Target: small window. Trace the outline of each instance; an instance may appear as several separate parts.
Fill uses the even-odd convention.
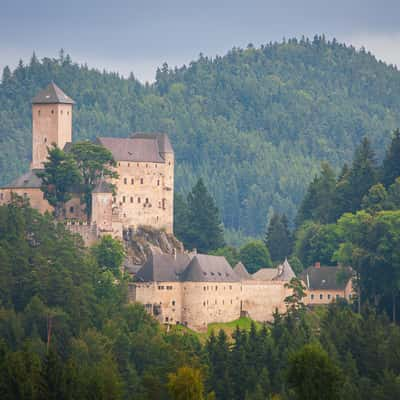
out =
[[[230,300],[230,304],[233,304],[233,302],[234,301]]]
[[[218,290],[218,286],[215,286],[215,290]]]
[[[40,117],[40,110],[38,110],[38,114]]]
[[[146,205],[147,204],[149,203],[149,199],[147,197],[145,200]]]
[[[127,178],[124,178],[124,184],[127,184]]]
[[[0,200],[3,200],[4,195],[2,194],[4,193],[0,193]]]
[[[74,208],[72,205],[69,210],[71,212],[69,213],[74,213]]]
[[[44,141],[44,143],[47,143],[47,138],[45,136]]]
[[[311,300],[314,300],[314,294],[311,294],[310,298],[311,296]]]
[[[116,197],[113,197],[113,203],[116,203]]]
[[[139,196],[138,199],[139,200],[137,200],[140,205],[141,201],[140,197]]]
[[[230,290],[232,290],[232,286],[229,286]]]
[[[327,296],[328,301],[329,300],[331,299],[331,295],[329,293]]]
[[[122,198],[123,203],[127,202],[126,201],[126,197],[124,195]]]
[[[323,298],[323,294],[320,294],[319,297],[321,301]]]
[[[133,186],[134,182],[134,178],[131,178],[131,183]]]
[[[172,306],[175,306],[176,303],[175,300],[172,300]]]
[[[130,167],[130,163],[128,163],[128,167]]]
[[[157,180],[157,186],[161,185],[160,184],[160,180]]]
[[[215,275],[214,272],[211,272],[211,275],[214,276]]]
[[[336,299],[339,299],[340,296],[337,294],[336,295]]]
[[[140,180],[141,185],[142,184],[144,183],[144,179],[142,177]]]
[[[206,291],[206,287],[204,285],[203,290]]]
[[[146,164],[146,168],[148,168],[148,164]]]
[[[203,306],[206,306],[206,302],[204,300],[203,302]]]
[[[215,304],[217,304],[217,300],[215,300]]]
[[[69,115],[69,111],[67,111],[67,115]]]
[[[169,321],[169,317],[165,317],[165,321],[168,322]]]
[[[51,110],[51,114],[54,114],[54,110]]]
[[[132,197],[130,197],[130,202],[133,203],[134,202],[134,198]]]

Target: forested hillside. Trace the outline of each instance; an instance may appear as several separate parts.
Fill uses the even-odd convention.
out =
[[[22,63],[13,71],[5,68],[0,86],[0,182],[6,183],[27,168],[30,155],[30,100],[37,91],[53,80],[75,100],[74,139],[93,138],[100,135],[125,136],[135,130],[168,132],[171,137],[176,153],[177,163],[176,179],[178,191],[187,192],[201,175],[217,202],[226,228],[241,231],[249,235],[260,235],[265,229],[267,218],[274,211],[286,214],[291,222],[308,184],[319,169],[321,160],[328,160],[336,169],[351,158],[355,147],[365,135],[369,137],[378,156],[382,158],[384,146],[389,140],[390,134],[400,123],[400,74],[397,69],[376,60],[372,55],[317,36],[313,41],[294,39],[280,43],[268,44],[260,48],[234,49],[223,57],[209,58],[202,56],[188,66],[173,70],[164,65],[158,72],[154,85],[143,85],[131,77],[125,80],[116,74],[97,71],[73,63],[70,57],[62,55],[57,59],[32,59],[27,66]]]

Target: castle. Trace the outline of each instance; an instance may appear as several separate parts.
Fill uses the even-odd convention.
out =
[[[285,298],[292,293],[287,284],[295,275],[287,260],[276,268],[262,268],[251,276],[241,262],[232,268],[224,257],[192,253],[182,253],[166,254],[154,252],[135,273],[135,281],[129,285],[129,301],[142,303],[148,312],[164,324],[182,324],[196,330],[204,330],[210,322],[231,322],[242,316],[248,316],[257,321],[269,321],[276,310],[282,312],[286,311]],[[92,211],[90,222],[81,201],[81,192],[71,193],[71,198],[64,206],[63,217],[69,229],[81,235],[88,246],[106,233],[122,239],[124,230],[147,226],[169,233],[173,233],[174,153],[167,134],[150,134],[136,133],[127,138],[101,137],[96,139],[96,143],[108,149],[114,157],[118,178],[109,181],[101,180],[92,192]],[[74,101],[52,82],[47,88],[34,97],[32,104],[32,161],[29,171],[8,185],[0,188],[0,205],[11,202],[14,194],[29,199],[31,206],[42,212],[53,211],[53,207],[47,202],[41,189],[42,183],[37,173],[43,169],[48,155],[48,146],[54,144],[68,152],[72,141],[72,116]],[[352,289],[350,276],[342,283],[337,283],[338,268],[317,266],[305,270],[301,277],[307,289],[305,303],[310,305],[328,303],[338,298],[350,299]],[[115,185],[115,193],[111,189],[110,184]]]
[[[122,238],[123,229],[146,225],[172,233],[173,227],[174,153],[168,136],[162,133],[150,134],[135,133],[127,138],[101,137],[96,139],[97,143],[110,150],[116,162],[115,169],[119,177],[108,182],[99,182],[92,194],[92,209],[91,220],[87,221],[80,193],[72,193],[72,197],[65,205],[63,212],[64,218],[71,230],[81,234],[87,244],[92,244],[100,235],[107,234]],[[46,200],[41,189],[41,181],[37,176],[37,172],[42,170],[48,154],[48,147],[53,144],[67,151],[72,141],[72,117],[74,101],[61,90],[54,82],[32,99],[32,160],[29,172],[0,189],[0,204],[9,203],[14,193],[30,200],[31,206],[41,212],[52,211],[53,207]],[[115,185],[115,197],[109,183]]]

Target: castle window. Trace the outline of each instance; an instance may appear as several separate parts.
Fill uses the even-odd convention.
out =
[[[205,286],[203,287],[204,291],[206,291],[206,287]]]
[[[203,271],[203,275],[206,276],[207,274],[207,272]]]
[[[160,184],[160,180],[157,180],[157,186],[161,185]]]
[[[146,164],[146,168],[148,168],[148,164]]]
[[[175,306],[176,303],[174,299],[172,302],[172,306]]]
[[[164,211],[166,207],[166,200],[164,199],[162,199],[162,207]]]
[[[203,302],[203,306],[206,306],[206,302],[204,300]]]
[[[215,290],[218,290],[218,286],[215,286]]]
[[[140,197],[138,197],[138,203],[142,202],[141,201]]]
[[[311,300],[314,300],[314,294],[311,294],[310,298],[311,296]]]
[[[224,300],[222,300],[222,304],[224,305]]]
[[[134,198],[132,197],[130,197],[130,202],[133,203],[134,202]]]
[[[130,167],[130,163],[128,163],[128,167]]]
[[[47,138],[45,136],[44,141],[44,143],[47,143]]]
[[[171,165],[171,164],[170,160],[168,164]]]
[[[211,275],[214,276],[215,275],[214,272],[211,272]]]
[[[141,178],[140,181],[141,184],[145,183],[144,182],[143,178]]]
[[[320,294],[319,297],[321,301],[323,298],[323,294]]]
[[[54,110],[51,110],[51,114],[54,114]]]
[[[74,212],[74,208],[72,205],[69,210],[71,214],[72,213]]]
[[[67,115],[69,115],[69,111],[67,111]]]
[[[336,294],[336,299],[339,299],[340,295],[339,297],[339,294]]]
[[[149,199],[147,197],[145,200],[146,205],[147,204],[149,203]]]
[[[230,304],[233,304],[233,302],[234,301],[230,300]]]
[[[40,110],[38,110],[38,114],[40,117]]]
[[[217,304],[217,300],[215,300],[215,304]]]
[[[116,197],[113,197],[113,203],[116,203]]]
[[[230,290],[232,290],[232,286],[229,286]]]
[[[131,178],[131,184],[134,184],[134,180],[135,179]]]
[[[0,193],[0,200],[3,200],[4,195],[2,194],[4,193]]]
[[[331,295],[329,293],[327,296],[328,300],[330,300],[331,299]]]
[[[124,184],[127,184],[127,178],[124,178]]]
[[[169,317],[165,317],[165,321],[168,322],[169,321]]]
[[[123,203],[127,202],[126,201],[126,197],[124,195],[122,198]]]

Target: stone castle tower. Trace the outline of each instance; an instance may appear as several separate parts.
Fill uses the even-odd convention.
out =
[[[72,110],[74,101],[69,97],[56,85],[52,81],[46,88],[33,98],[32,103],[32,158],[31,169],[41,169],[47,157],[47,148],[54,143],[60,148],[63,149],[66,143],[72,142]]]

